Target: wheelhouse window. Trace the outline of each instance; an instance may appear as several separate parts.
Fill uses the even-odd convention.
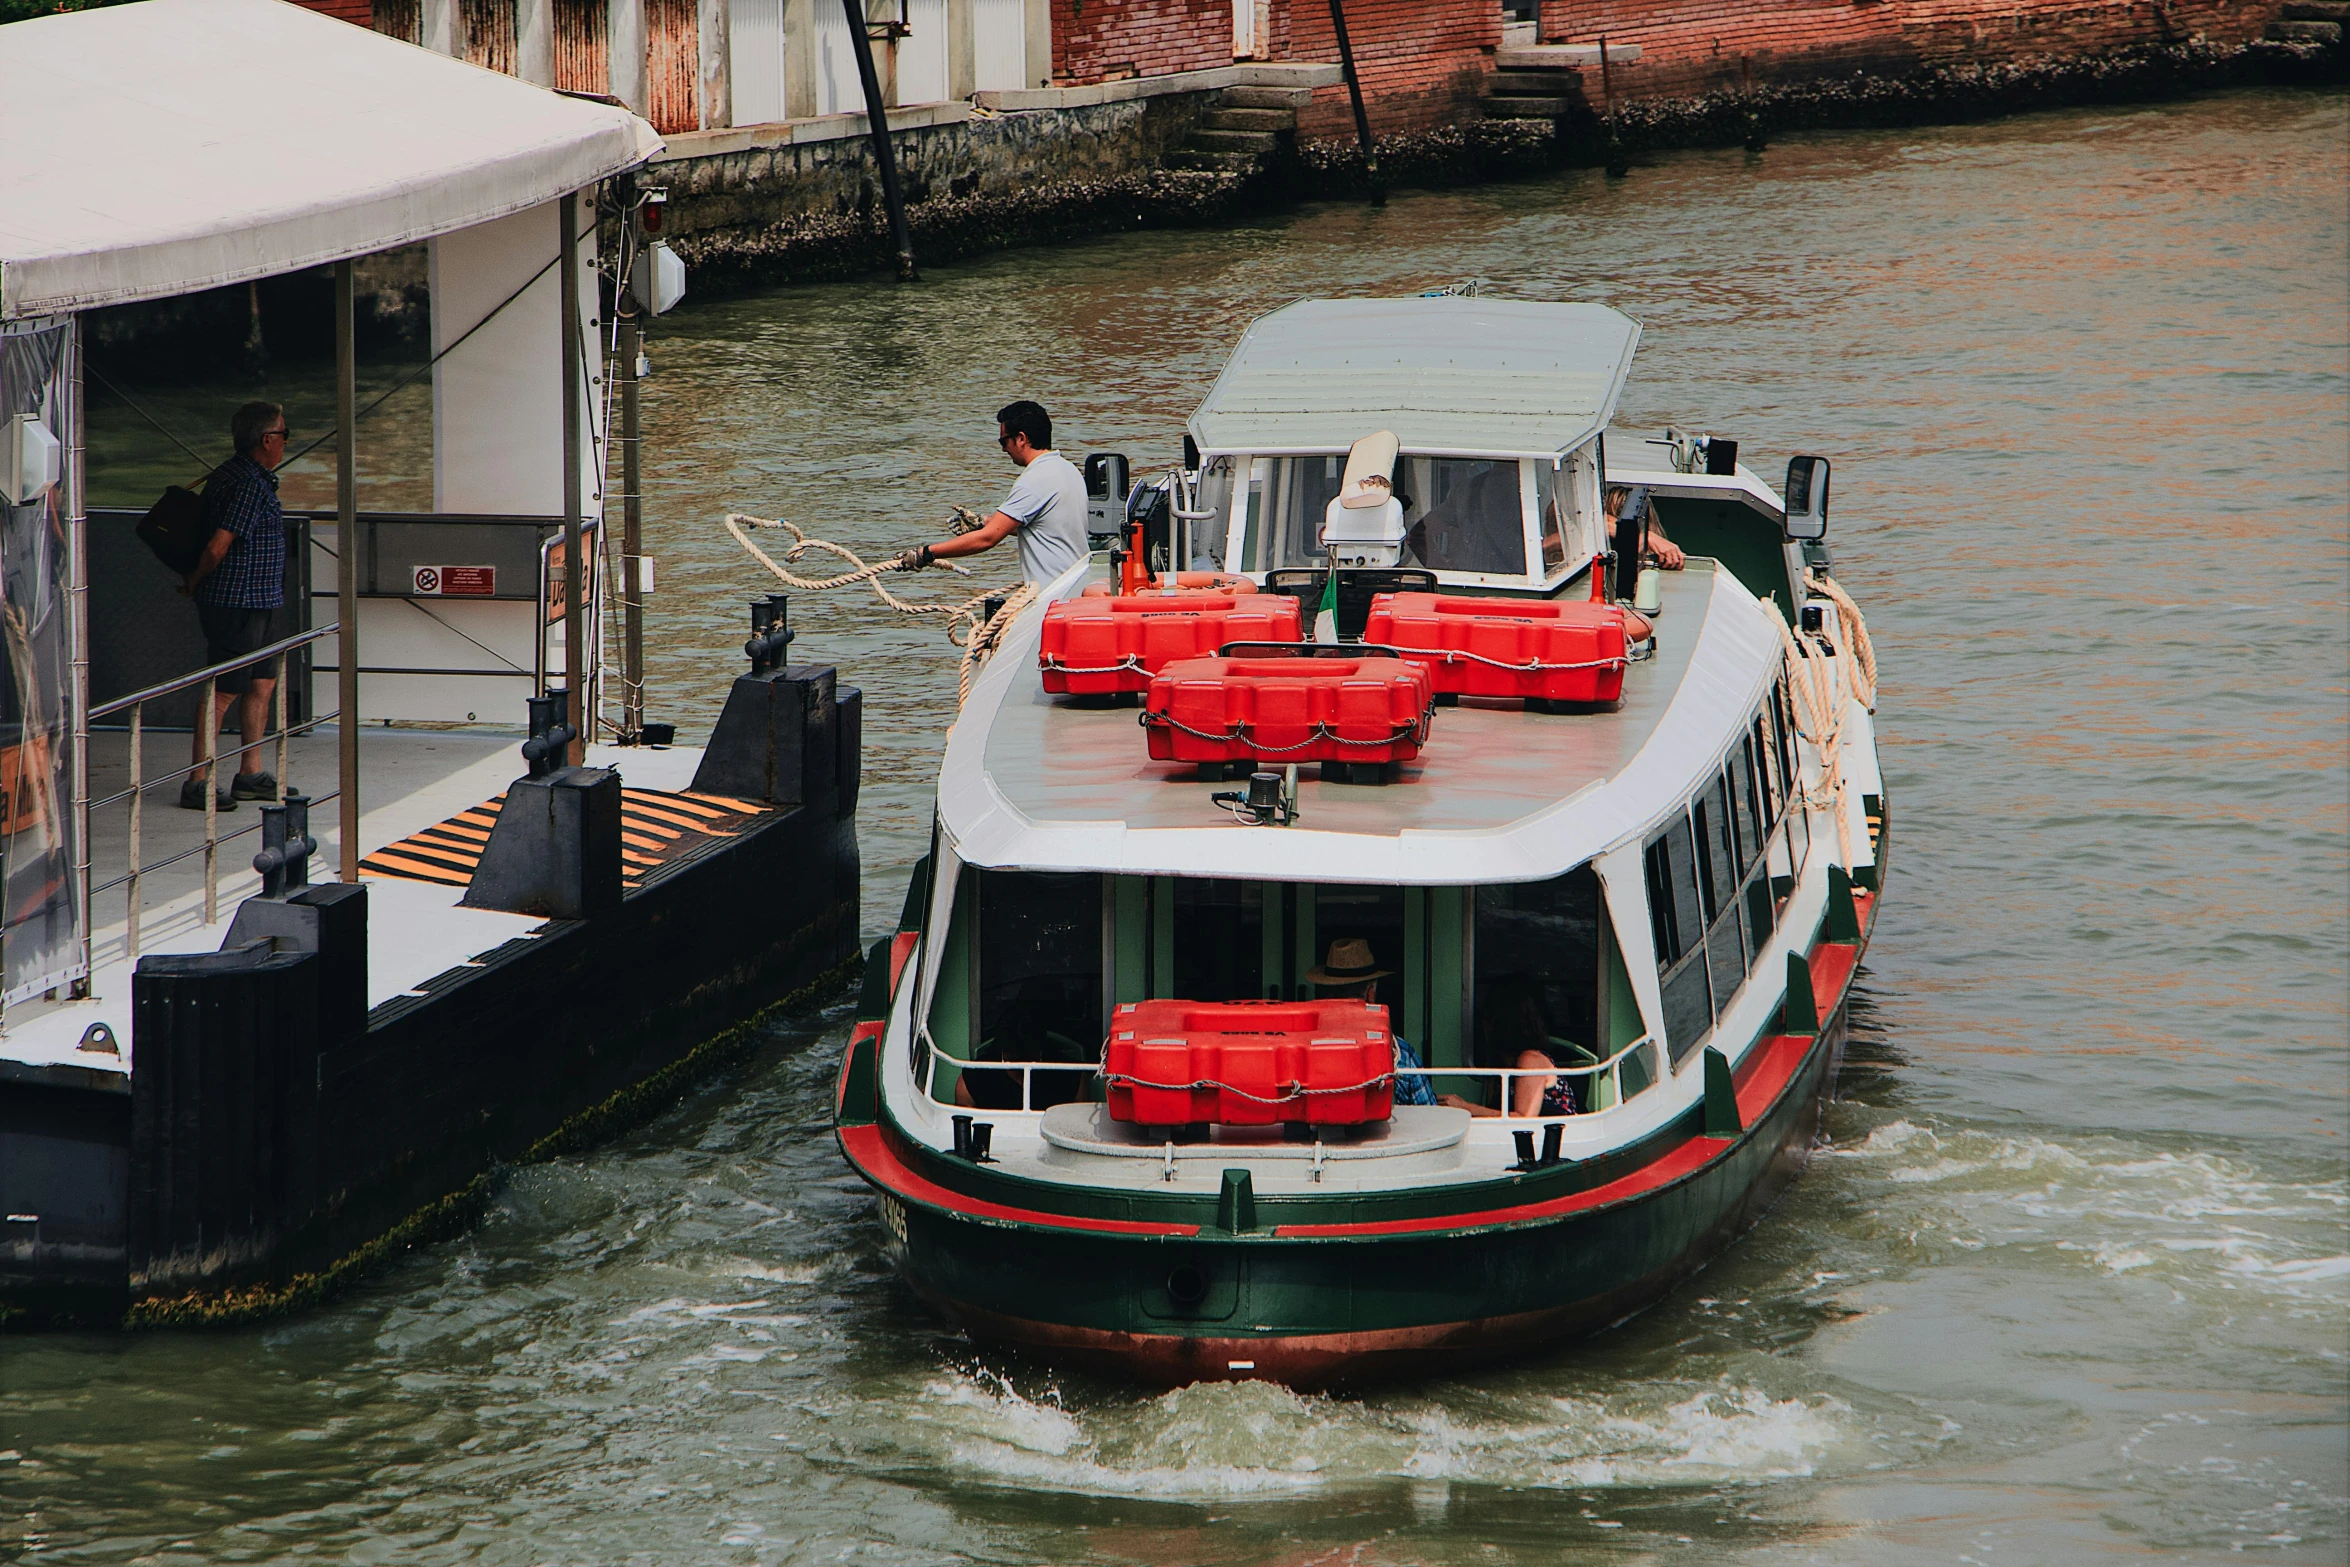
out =
[[[1519,461],[1406,456],[1399,462],[1394,493],[1404,506],[1407,535],[1402,564],[1441,571],[1522,577],[1528,572],[1522,467]],[[1343,454],[1269,459],[1243,527],[1243,559],[1261,569],[1323,566],[1326,558],[1318,537],[1328,503],[1337,496],[1343,475]],[[1559,547],[1563,564],[1569,536],[1561,532]]]

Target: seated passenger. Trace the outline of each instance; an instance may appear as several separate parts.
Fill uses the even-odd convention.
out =
[[[1646,515],[1642,563],[1653,560],[1661,570],[1681,570],[1685,567],[1686,554],[1666,536],[1652,505]],[[1628,486],[1610,485],[1604,488],[1602,500],[1609,538],[1613,537],[1615,525],[1631,492]],[[1625,621],[1626,637],[1632,641],[1644,641],[1653,635],[1653,627],[1647,617],[1625,605],[1618,605]]]
[[[1376,1003],[1377,981],[1393,973],[1377,966],[1370,943],[1358,937],[1333,941],[1327,950],[1325,964],[1308,969],[1304,979],[1315,986],[1319,997],[1330,999],[1355,999],[1371,1005]],[[1422,1058],[1400,1033],[1391,1032],[1396,1061],[1394,1104],[1430,1107],[1438,1103]]]
[[[1492,1061],[1524,1074],[1507,1079],[1509,1113],[1521,1117],[1580,1114],[1575,1082],[1561,1071],[1593,1064],[1594,1058],[1581,1047],[1549,1034],[1541,1010],[1539,985],[1522,976],[1511,976],[1497,983],[1479,1008],[1480,1062]],[[1498,1117],[1504,1110],[1448,1093],[1440,1102],[1479,1117]]]

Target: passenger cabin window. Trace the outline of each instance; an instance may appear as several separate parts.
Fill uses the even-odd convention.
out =
[[[1404,505],[1407,537],[1402,564],[1443,571],[1524,577],[1528,570],[1521,468],[1519,461],[1406,456],[1399,462],[1395,492]],[[1326,560],[1318,535],[1328,504],[1340,491],[1344,455],[1271,459],[1269,476],[1244,528],[1244,545],[1262,538],[1263,548],[1242,555],[1259,569],[1323,566]]]
[[[1647,840],[1644,851],[1646,883],[1658,961],[1662,1004],[1671,1058],[1677,1066],[1710,1029],[1713,1019],[1705,944],[1706,923],[1702,906],[1695,838],[1689,816],[1680,812]]]
[[[1086,1062],[1086,1071],[1036,1074],[1030,1109],[1085,1098],[1102,1038],[1103,999],[1101,879],[1098,875],[979,870],[972,908],[977,939],[976,1012],[977,1045],[972,1060]],[[983,1108],[1019,1108],[1020,1074],[974,1066],[964,1069],[974,1104]]]

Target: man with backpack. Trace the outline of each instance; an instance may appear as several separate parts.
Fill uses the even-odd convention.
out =
[[[283,606],[286,551],[284,519],[274,469],[284,462],[288,432],[281,405],[255,400],[235,410],[230,429],[237,453],[212,474],[203,496],[204,517],[212,531],[182,590],[193,597],[206,642],[205,665],[222,664],[276,641],[276,611]],[[216,737],[232,704],[237,707],[243,744],[238,769],[228,788],[217,790],[215,809],[233,809],[240,800],[277,801],[280,782],[260,764],[276,682],[258,662],[220,675],[216,682],[213,712],[197,717]],[[204,809],[206,778],[201,772],[185,780],[179,802],[183,808]],[[192,760],[202,762],[207,744],[205,729],[198,727]]]

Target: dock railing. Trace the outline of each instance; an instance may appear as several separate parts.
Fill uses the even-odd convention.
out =
[[[87,716],[91,723],[127,713],[129,782],[126,790],[84,803],[82,842],[88,844],[88,816],[99,809],[128,802],[128,870],[88,889],[91,909],[98,895],[123,887],[126,901],[126,951],[131,960],[138,958],[143,876],[199,854],[203,856],[203,920],[208,926],[218,920],[218,869],[220,846],[260,829],[257,821],[223,835],[218,821],[219,716],[215,710],[219,679],[233,672],[267,662],[275,679],[272,719],[276,777],[282,801],[291,736],[339,719],[339,708],[288,726],[288,655],[339,631],[339,622],[309,629],[230,660],[209,666],[92,707]],[[204,780],[203,842],[150,863],[143,858],[143,796],[152,787],[179,786],[193,776]],[[148,779],[143,761],[145,705],[198,687],[198,760]],[[341,789],[313,798],[314,805],[340,798]]]
[[[1510,1107],[1520,1080],[1576,1079],[1587,1085],[1577,1100],[1587,1107],[1575,1114],[1591,1115],[1615,1108],[1651,1088],[1661,1077],[1656,1039],[1645,1034],[1604,1059],[1582,1066],[1555,1066],[1546,1070],[1438,1065],[1396,1069],[1396,1078],[1498,1080],[1501,1084],[1501,1119],[1512,1121],[1556,1120],[1557,1116],[1518,1116]],[[1081,1061],[980,1061],[958,1057],[937,1046],[924,1029],[916,1077],[925,1074],[931,1057],[954,1064],[963,1072],[1018,1072],[1021,1084],[1021,1106],[1025,1112],[1034,1106],[1033,1079],[1038,1072],[1082,1073],[1099,1078],[1101,1064]]]

